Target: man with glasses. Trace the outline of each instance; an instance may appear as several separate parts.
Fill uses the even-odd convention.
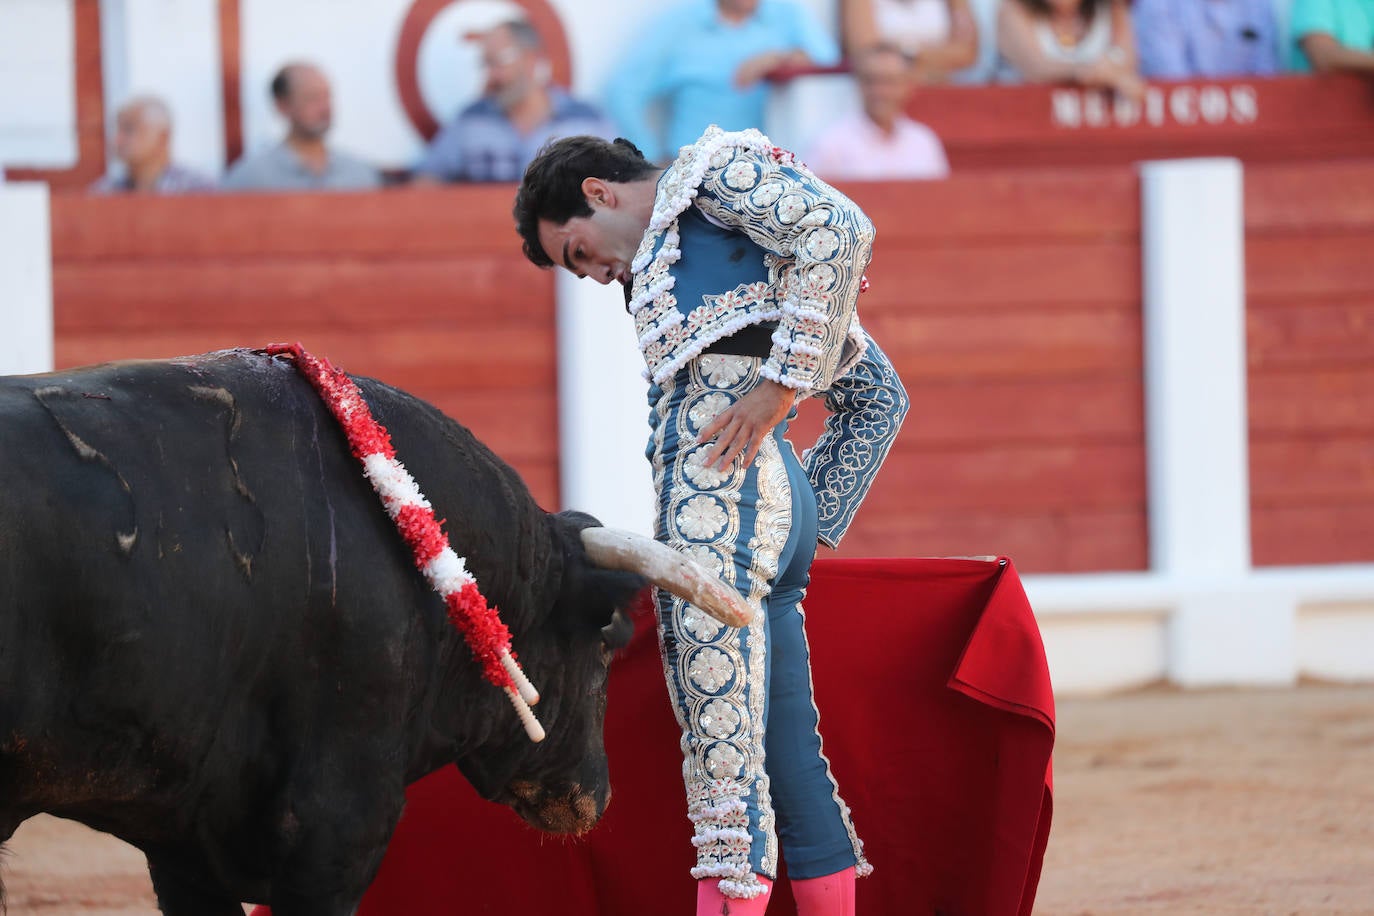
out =
[[[481,37],[482,64],[487,78],[482,97],[462,110],[433,140],[413,172],[416,181],[517,182],[539,149],[554,138],[576,135],[613,136],[613,130],[596,107],[571,97],[564,89],[551,83],[551,67],[537,31],[525,20],[515,20],[498,25]]]

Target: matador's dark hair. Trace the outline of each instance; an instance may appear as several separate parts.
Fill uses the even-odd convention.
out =
[[[513,213],[526,257],[540,268],[552,267],[555,263],[543,249],[538,238],[539,221],[546,220],[560,226],[575,217],[590,217],[593,212],[581,189],[582,181],[591,176],[611,182],[629,182],[644,178],[654,173],[659,167],[647,160],[634,144],[622,137],[610,142],[595,136],[576,136],[556,140],[544,146],[527,168],[515,199]]]

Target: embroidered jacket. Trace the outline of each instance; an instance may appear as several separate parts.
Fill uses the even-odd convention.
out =
[[[629,306],[651,381],[663,383],[711,344],[755,323],[777,322],[761,375],[806,395],[822,395],[833,414],[805,463],[819,502],[821,542],[836,547],[889,449],[907,409],[906,394],[890,363],[862,329],[855,308],[863,273],[870,260],[875,229],[860,209],[756,130],[727,133],[713,126],[695,143],[685,148],[659,181],[651,221],[633,261]]]
[[[864,342],[854,311],[862,274],[869,261],[874,233],[871,222],[849,199],[814,176],[755,129],[729,134],[712,126],[696,144],[686,147],[659,181],[653,216],[634,260],[630,308],[651,379],[661,383],[712,343],[750,324],[776,320],[778,325],[764,377],[807,393],[822,392],[858,359]]]

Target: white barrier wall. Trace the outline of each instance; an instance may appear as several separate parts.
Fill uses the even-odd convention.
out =
[[[21,374],[49,371],[53,366],[52,288],[48,191],[46,184],[34,183],[7,184],[0,180],[0,330],[0,375]]]
[[[620,285],[603,286],[589,280],[578,280],[560,269],[556,282],[559,358],[561,494],[562,506],[592,513],[606,525],[652,535],[653,487],[649,464],[643,455],[648,433],[647,382],[640,377],[645,365],[636,344],[633,324],[625,309]]]
[[[0,0],[0,168],[24,165],[47,168],[68,168],[77,160],[73,0]]]

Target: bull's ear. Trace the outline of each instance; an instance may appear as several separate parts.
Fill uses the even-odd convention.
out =
[[[616,613],[613,617],[611,623],[601,629],[602,640],[611,650],[619,650],[628,646],[632,639],[635,631],[635,624],[633,618],[624,613]]]
[[[581,622],[601,629],[611,624],[616,611],[628,609],[633,606],[640,592],[648,587],[648,580],[638,573],[605,569],[592,565],[582,544],[581,531],[589,527],[600,527],[600,522],[589,514],[573,511],[565,511],[553,516],[565,558],[562,601],[564,618],[574,614]]]
[[[649,585],[648,580],[638,574],[634,573],[588,567],[579,592],[579,604],[588,619],[600,630],[612,624],[616,611],[627,611],[637,604],[638,597]]]

